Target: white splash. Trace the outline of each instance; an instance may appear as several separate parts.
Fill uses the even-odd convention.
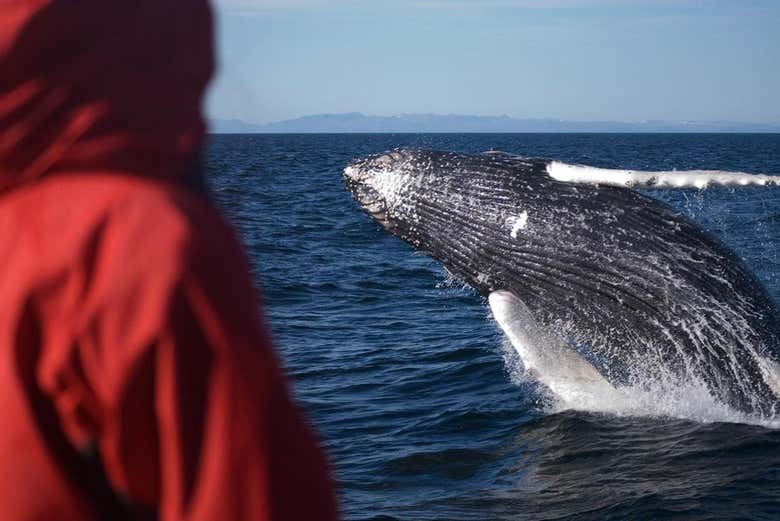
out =
[[[555,161],[547,165],[547,173],[554,179],[565,182],[595,184],[603,184],[628,187],[644,186],[658,188],[696,188],[701,189],[712,185],[733,186],[745,186],[754,185],[758,186],[775,185],[780,185],[780,176],[748,173],[711,170],[667,171],[645,171],[597,168],[583,165],[573,165]]]
[[[528,223],[528,214],[525,210],[518,216],[514,216],[507,219],[507,223],[511,226],[510,236],[516,239],[518,235],[519,231],[525,229]]]
[[[722,403],[712,395],[704,382],[694,378],[684,381],[665,375],[661,367],[657,367],[656,377],[644,379],[641,384],[614,387],[605,380],[598,371],[562,338],[538,324],[524,303],[509,291],[494,291],[488,298],[495,321],[500,325],[521,363],[518,364],[509,357],[506,362],[515,381],[524,381],[530,377],[543,385],[547,391],[550,412],[574,410],[611,414],[617,416],[643,416],[685,419],[703,423],[722,422],[754,424],[772,428],[780,428],[780,417],[765,418],[740,412]],[[764,370],[780,383],[780,366],[768,360]]]
[[[608,387],[597,382],[560,378],[551,379],[549,375],[541,375],[537,370],[522,366],[509,367],[524,374],[513,374],[513,380],[518,381],[526,380],[529,376],[544,385],[547,391],[548,404],[547,411],[551,413],[573,410],[608,414],[620,417],[649,417],[682,419],[703,423],[737,423],[759,425],[774,429],[780,429],[780,417],[768,418],[737,411],[713,397],[703,382],[667,382],[661,381],[618,387]]]
[[[747,414],[733,409],[714,398],[703,382],[679,382],[675,384],[655,382],[646,382],[641,386],[626,386],[612,389],[607,392],[582,392],[563,395],[557,393],[552,397],[551,412],[557,412],[565,410],[577,410],[609,414],[621,417],[629,416],[685,419],[701,423],[713,423],[718,422],[752,424],[780,430],[780,419]]]

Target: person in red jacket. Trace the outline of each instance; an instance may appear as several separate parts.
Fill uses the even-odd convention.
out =
[[[232,232],[199,189],[197,157],[205,132],[199,107],[213,68],[211,12],[204,0],[135,0],[126,3],[103,0],[15,0],[0,3],[0,415],[0,517],[5,520],[157,519],[166,520],[335,520],[333,492],[323,456],[293,403],[261,320],[245,257]]]

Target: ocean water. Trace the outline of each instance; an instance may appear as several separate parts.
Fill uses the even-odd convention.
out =
[[[447,276],[439,265],[383,231],[360,211],[341,182],[341,172],[350,159],[396,147],[419,147],[466,152],[496,150],[606,168],[654,170],[699,169],[780,174],[780,135],[478,134],[362,135],[219,135],[211,137],[205,155],[215,200],[238,229],[255,266],[275,342],[300,400],[327,450],[339,490],[342,515],[347,520],[431,520],[780,519],[780,430],[773,424],[749,423],[699,404],[694,395],[681,409],[636,405],[606,413],[550,407],[537,383],[523,374],[482,299]],[[780,186],[647,191],[716,234],[746,260],[776,300],[780,300]]]

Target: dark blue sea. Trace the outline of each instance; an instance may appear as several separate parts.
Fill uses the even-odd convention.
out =
[[[419,147],[465,152],[502,151],[600,167],[657,170],[709,169],[780,174],[780,135],[513,134],[343,135],[217,135],[210,138],[206,158],[215,200],[240,233],[253,262],[276,344],[299,397],[327,450],[339,490],[342,515],[346,520],[780,520],[780,431],[768,425],[725,422],[702,411],[689,418],[551,410],[540,400],[537,386],[508,363],[503,338],[481,297],[450,281],[439,265],[383,231],[359,210],[342,183],[341,172],[350,159],[396,147]],[[780,186],[648,191],[718,236],[746,260],[776,300],[780,298]]]

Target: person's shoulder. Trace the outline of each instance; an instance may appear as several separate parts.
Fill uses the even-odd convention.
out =
[[[242,252],[231,228],[205,196],[185,187],[128,175],[93,175],[51,180],[45,205],[67,222],[67,227],[78,229],[81,244],[102,252],[99,261],[121,271],[126,279],[164,276],[172,279],[207,263],[223,265],[242,261]],[[46,220],[54,222],[56,218]]]
[[[134,245],[146,256],[156,257],[160,261],[166,260],[181,263],[181,269],[188,271],[196,270],[204,264],[225,266],[239,262],[243,264],[243,253],[233,231],[206,196],[184,187],[163,183],[148,182],[141,179],[126,181],[113,202],[109,214],[113,229],[122,236],[122,240],[130,247]]]
[[[111,219],[118,224],[123,224],[142,233],[138,240],[157,240],[181,247],[201,247],[203,243],[219,242],[225,234],[230,234],[229,228],[206,196],[184,187],[141,179],[124,179],[118,182],[109,212]]]

